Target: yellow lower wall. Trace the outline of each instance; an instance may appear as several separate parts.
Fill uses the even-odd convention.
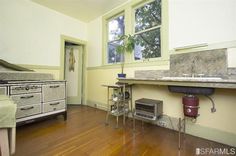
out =
[[[42,73],[49,73],[54,75],[54,79],[56,80],[59,80],[60,71],[59,70],[51,69],[33,69],[34,71]]]
[[[235,114],[236,106],[236,90],[228,89],[216,89],[216,93],[212,96],[215,102],[217,111],[213,115],[210,111],[211,106],[212,108],[211,102],[206,98],[200,95],[200,106],[199,115],[196,124],[188,123],[186,128],[188,133],[197,136],[211,140],[234,146],[236,146],[236,112]],[[87,104],[92,106],[96,104],[98,108],[105,109],[107,108],[106,102],[107,94],[107,88],[100,86],[103,84],[113,84],[118,81],[116,78],[118,73],[120,72],[120,68],[93,68],[86,71],[87,82],[86,86],[86,100]],[[167,86],[143,85],[135,85],[133,88],[133,102],[138,99],[143,97],[148,98],[163,100],[164,104],[164,114],[168,115],[172,117],[183,117],[181,99],[183,95],[175,93],[170,93],[167,88]],[[59,67],[29,66],[21,65],[34,70],[37,72],[47,73],[51,73],[54,75],[55,79],[59,79],[60,69]],[[163,65],[161,66],[132,67],[125,68],[125,73],[127,73],[127,77],[134,77],[134,70],[149,70],[168,69],[168,65]]]
[[[44,73],[48,73],[53,74],[55,80],[59,80],[60,72],[60,67],[58,66],[52,66],[36,65],[31,65],[19,64],[19,66],[20,66],[36,71],[34,72]]]
[[[119,68],[111,68],[107,69],[103,68],[100,68],[96,69],[91,69],[87,70],[87,100],[91,101],[95,101],[101,103],[106,103],[106,94],[107,96],[106,90],[107,92],[106,88],[101,86],[103,84],[113,84],[119,80],[115,79],[117,78],[117,73],[120,73],[121,69]],[[153,70],[164,69],[168,69],[168,66],[162,65],[164,66],[157,66],[145,67],[141,67],[125,68],[123,72],[127,74],[127,77],[134,77],[134,71],[139,69],[140,70]]]
[[[235,125],[236,117],[236,90],[224,89],[216,89],[215,93],[212,97],[215,102],[217,111],[213,114],[210,110],[212,106],[210,101],[204,96],[200,96],[200,109],[199,111],[200,115],[197,119],[197,122],[194,124],[189,123],[187,126],[187,133],[197,136],[231,145],[236,147],[236,123]],[[105,109],[106,105],[107,92],[106,88],[101,86],[103,84],[112,84],[116,82],[117,73],[120,73],[120,68],[110,69],[95,68],[87,70],[87,103],[91,105],[95,104],[99,107]],[[172,117],[183,117],[181,99],[183,95],[175,93],[170,93],[167,88],[167,86],[138,85],[137,85],[133,86],[133,100],[141,98],[150,98],[163,100],[164,104],[163,108],[164,113]],[[134,73],[134,70],[138,70],[141,68],[126,68],[124,72],[128,74],[128,77],[133,77]],[[162,67],[148,67],[148,69],[160,69],[167,68],[166,66]]]

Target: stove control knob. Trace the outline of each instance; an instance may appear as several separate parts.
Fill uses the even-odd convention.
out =
[[[27,86],[26,85],[25,90],[29,90],[29,86]]]

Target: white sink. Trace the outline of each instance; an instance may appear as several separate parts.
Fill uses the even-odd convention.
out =
[[[163,80],[222,80],[222,78],[218,77],[162,77]]]

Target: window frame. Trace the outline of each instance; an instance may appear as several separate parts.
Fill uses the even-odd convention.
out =
[[[108,53],[108,44],[112,42],[119,41],[121,40],[117,39],[114,40],[110,41],[109,40],[109,27],[108,23],[113,20],[121,16],[124,16],[124,35],[126,31],[125,30],[125,14],[126,13],[122,12],[117,14],[116,15],[111,17],[112,18],[107,18],[106,21],[106,38],[105,36],[106,40],[106,59],[105,57],[106,64],[110,65],[111,64],[120,64],[120,62],[109,63],[108,59],[109,61],[109,59],[108,56],[109,58]]]
[[[103,34],[102,41],[102,64],[105,65],[113,65],[120,64],[120,62],[110,63],[108,63],[108,47],[109,39],[108,34],[109,36],[109,29],[108,31],[109,26],[108,25],[109,21],[110,21],[122,15],[124,16],[124,24],[126,20],[126,17],[124,8],[119,8],[113,12],[103,16],[102,19],[102,36]],[[124,34],[126,31],[127,30],[124,30]]]
[[[108,29],[108,25],[107,20],[110,19],[114,18],[118,16],[123,13],[124,14],[125,32],[126,36],[128,34],[134,35],[135,29],[135,8],[138,8],[145,5],[145,4],[150,3],[155,0],[132,0],[112,10],[106,14],[102,16],[102,36],[103,34],[102,41],[102,66],[105,66],[109,68],[118,67],[119,63],[108,63],[107,52],[107,45],[108,37],[107,39]],[[125,63],[127,67],[146,66],[164,65],[168,65],[169,63],[169,52],[168,41],[169,37],[168,30],[168,0],[162,0],[161,3],[161,27],[160,31],[161,45],[161,57],[155,58],[136,60],[135,60],[134,56],[134,52],[130,54],[125,53]],[[156,29],[157,25],[156,27],[153,29]]]
[[[135,13],[136,9],[143,7],[147,4],[150,3],[154,2],[156,0],[149,0],[145,1],[141,1],[141,2],[137,4],[132,6],[132,33],[133,35],[137,35],[142,33],[149,32],[151,31],[159,28],[160,29],[160,33],[161,45],[160,43],[161,51],[161,56],[159,57],[153,58],[149,58],[145,59],[135,60],[135,51],[133,51],[132,62],[140,63],[146,61],[150,62],[154,61],[158,61],[163,60],[163,50],[162,46],[163,38],[162,27],[163,17],[162,13],[163,15],[163,6],[162,2],[166,0],[161,0],[161,24],[147,29],[136,32],[135,31]]]

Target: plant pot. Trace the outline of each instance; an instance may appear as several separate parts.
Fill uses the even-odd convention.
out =
[[[126,78],[126,74],[120,73],[118,74],[118,78]]]

